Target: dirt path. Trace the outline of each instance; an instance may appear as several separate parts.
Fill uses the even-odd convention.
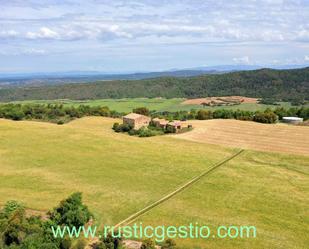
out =
[[[213,166],[192,179],[181,186],[177,188],[177,189],[163,197],[157,201],[151,204],[139,211],[133,214],[127,218],[123,220],[114,226],[116,230],[116,228],[127,225],[131,223],[142,215],[148,212],[160,204],[168,200],[180,192],[186,189],[198,181],[205,176],[209,174],[213,171],[219,167],[223,165],[237,156],[241,154],[244,150],[241,150],[236,153]]]

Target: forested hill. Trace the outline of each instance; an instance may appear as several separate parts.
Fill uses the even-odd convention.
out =
[[[56,85],[24,87],[9,87],[0,89],[0,101],[31,100],[70,99],[80,100],[87,99],[114,98],[149,97],[164,97],[169,98],[178,97],[193,98],[211,96],[239,95],[251,97],[270,98],[277,100],[292,100],[297,101],[309,99],[309,67],[304,69],[280,70],[263,69],[259,70],[235,72],[217,75],[207,75],[185,78],[164,77],[151,79],[139,80],[105,81],[90,83],[83,83]]]

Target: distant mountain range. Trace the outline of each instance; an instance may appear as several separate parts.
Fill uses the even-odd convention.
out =
[[[157,72],[121,72],[113,73],[94,71],[79,71],[35,73],[0,73],[0,87],[6,86],[35,85],[55,84],[76,83],[84,83],[97,81],[116,80],[133,80],[148,79],[162,77],[190,77],[208,74],[220,74],[229,72],[255,70],[267,67],[263,66],[247,65],[220,65],[218,66],[210,66],[180,69],[175,69]],[[285,66],[272,66],[267,68],[276,69],[293,69],[306,67],[306,65],[287,65]]]

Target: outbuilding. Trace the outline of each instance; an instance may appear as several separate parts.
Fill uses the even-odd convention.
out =
[[[166,126],[167,128],[170,127],[173,131],[174,132],[176,133],[180,131],[182,127],[181,122],[175,121],[171,121],[173,122],[169,122]]]
[[[283,117],[282,120],[283,122],[293,124],[298,124],[303,122],[303,118],[295,117]]]
[[[164,119],[154,118],[152,121],[153,123],[156,127],[165,129],[167,124],[168,124],[168,121]]]

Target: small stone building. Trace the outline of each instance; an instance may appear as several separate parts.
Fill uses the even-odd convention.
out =
[[[167,124],[168,124],[168,121],[164,119],[154,118],[152,121],[153,123],[156,127],[165,129]]]
[[[149,124],[151,120],[151,118],[143,115],[134,113],[131,113],[123,117],[123,124],[127,124],[131,126],[133,129],[137,130],[143,127],[147,127]]]
[[[169,122],[166,126],[167,127],[172,127],[173,131],[176,133],[180,131],[182,127],[181,122],[175,121],[171,121],[173,122]]]

